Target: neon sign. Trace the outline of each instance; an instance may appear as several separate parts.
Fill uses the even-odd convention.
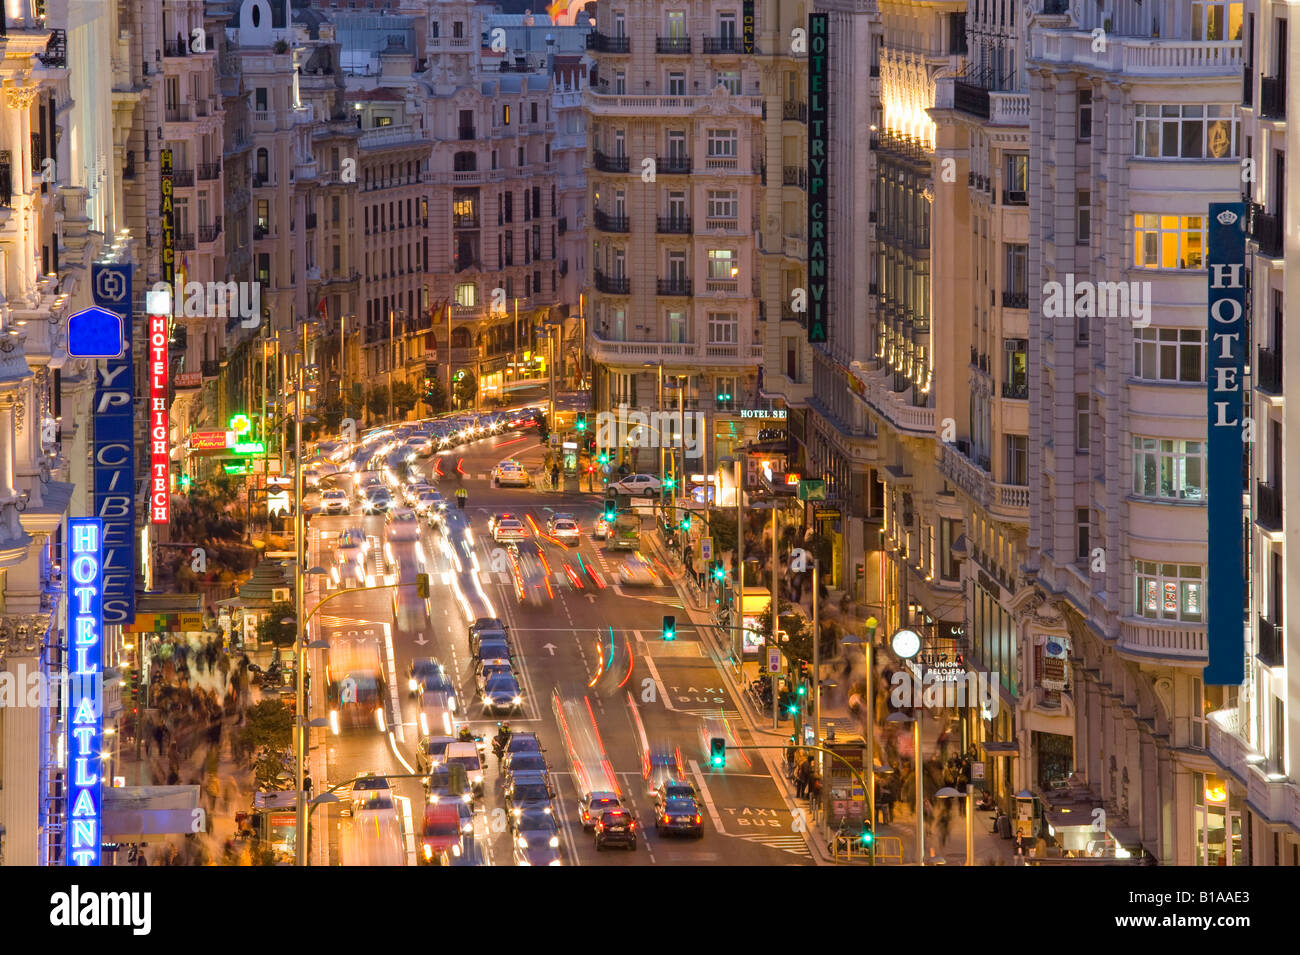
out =
[[[102,716],[102,594],[103,522],[98,518],[83,517],[68,519],[70,544],[69,657],[69,702],[67,710],[66,772],[67,788],[66,864],[76,866],[97,866],[101,861],[101,809],[102,805],[101,754],[103,733]]]
[[[169,413],[167,403],[168,382],[167,377],[168,353],[168,316],[149,315],[149,366],[150,400],[149,422],[150,434],[150,511],[152,524],[169,524]]]

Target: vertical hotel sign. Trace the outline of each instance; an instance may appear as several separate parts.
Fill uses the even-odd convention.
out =
[[[160,210],[162,237],[161,257],[162,271],[162,281],[172,290],[175,286],[175,247],[173,193],[173,150],[163,148],[160,152],[160,161],[161,197]]]
[[[168,400],[168,315],[149,314],[148,358],[150,391],[149,420],[150,470],[150,519],[153,524],[169,524],[169,423]]]
[[[810,343],[827,343],[827,282],[828,263],[826,234],[827,224],[827,136],[828,14],[812,12],[809,16],[808,42],[809,46],[808,92],[809,133],[808,142],[808,339]]]
[[[742,7],[742,48],[744,54],[752,56],[755,52],[755,5],[754,0],[744,0]]]
[[[66,770],[67,813],[65,863],[72,866],[98,866],[101,861],[102,758],[101,753],[103,736],[102,695],[103,658],[102,571],[103,526],[99,518],[85,517],[68,519],[70,550],[68,606],[69,658],[69,695],[67,711]]]
[[[1245,314],[1245,209],[1244,203],[1211,203],[1209,207],[1208,306],[1209,331],[1207,488],[1208,538],[1211,542],[1206,585],[1206,617],[1208,624],[1208,665],[1203,672],[1206,685],[1241,685],[1245,680],[1243,608],[1246,596],[1242,479],[1244,411],[1243,381],[1248,330]]]
[[[100,359],[97,363],[93,421],[94,443],[94,515],[102,520],[103,619],[106,624],[131,624],[135,614],[135,487],[134,384],[132,345],[132,266],[128,264],[97,264],[92,264],[92,292],[95,304],[122,316],[124,337],[121,357]]]

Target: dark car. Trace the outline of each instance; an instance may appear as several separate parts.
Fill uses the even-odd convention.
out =
[[[517,732],[512,734],[506,747],[506,753],[512,756],[521,753],[539,753],[543,752],[540,742],[535,733],[529,732]]]
[[[517,753],[506,757],[503,766],[507,787],[511,784],[515,775],[524,773],[533,772],[542,774],[550,786],[549,770],[545,758],[539,753]]]
[[[437,659],[427,657],[413,659],[408,668],[408,693],[413,698],[429,692],[443,691],[454,695],[454,690],[445,669]]]
[[[522,811],[515,823],[514,830],[515,856],[518,865],[560,865],[560,836],[557,822],[553,814],[545,809],[529,808]]]
[[[509,643],[508,632],[506,627],[500,619],[483,617],[475,620],[468,629],[469,644],[471,652],[475,651],[480,640],[489,634],[493,637]]]
[[[541,809],[551,813],[551,800],[554,794],[543,773],[517,773],[505,791],[505,801],[509,819],[512,828],[525,809]]]
[[[493,715],[501,713],[514,713],[520,711],[522,706],[522,692],[517,681],[512,674],[496,674],[487,679],[482,692],[482,703],[484,711]]]
[[[628,810],[621,808],[605,811],[596,823],[594,840],[597,851],[612,845],[622,846],[633,850],[637,850],[637,823]]]
[[[700,794],[693,783],[682,779],[668,780],[661,784],[655,792],[654,801],[657,808],[670,799],[677,798],[688,798],[692,800],[698,800]]]
[[[447,746],[456,741],[453,737],[445,736],[429,736],[419,739],[416,752],[417,767],[420,772],[430,772],[436,767],[445,764]]]
[[[477,665],[475,670],[476,684],[479,691],[483,692],[488,682],[493,679],[502,676],[514,677],[513,669],[509,663],[495,662],[488,662]]]
[[[655,831],[661,834],[669,832],[690,834],[699,838],[703,837],[702,815],[694,798],[683,796],[670,796],[655,808]]]
[[[474,653],[475,659],[479,661],[494,659],[512,660],[513,656],[510,646],[505,640],[488,638],[481,641],[476,647]]]
[[[619,796],[615,793],[607,791],[598,791],[587,794],[580,800],[579,807],[580,820],[586,832],[594,829],[598,821],[605,812],[623,807]]]

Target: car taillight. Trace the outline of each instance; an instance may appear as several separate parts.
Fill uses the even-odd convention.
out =
[[[698,812],[695,816],[695,823],[699,824],[702,823],[702,816]]]

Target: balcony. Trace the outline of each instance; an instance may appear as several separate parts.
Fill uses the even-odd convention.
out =
[[[179,35],[175,41],[164,42],[163,47],[163,57],[180,57],[187,56],[190,51],[188,43]]]
[[[807,106],[806,102],[785,100],[783,104],[782,116],[783,120],[807,123]]]
[[[269,175],[262,175],[254,174],[252,178],[252,188],[265,188],[274,187],[274,183]]]
[[[216,360],[203,360],[201,363],[201,375],[203,379],[208,380],[216,379],[219,375],[220,371],[220,361]]]
[[[630,279],[626,277],[610,277],[595,269],[593,276],[593,283],[598,292],[614,295],[630,295]]]
[[[1271,258],[1281,258],[1283,249],[1283,227],[1280,215],[1268,214],[1257,210],[1251,220],[1251,237],[1257,244],[1262,255]]]
[[[457,273],[472,269],[481,269],[482,265],[481,261],[475,258],[469,257],[458,257],[454,263],[454,268]]]
[[[221,162],[213,162],[211,163],[202,163],[197,166],[199,180],[208,181],[215,180],[220,176],[221,166]]]
[[[44,52],[36,54],[36,58],[46,67],[52,69],[67,68],[67,38],[65,29],[52,29]]]
[[[1028,297],[1027,292],[1003,291],[1002,296],[1002,306],[1005,308],[1028,309]]]
[[[656,37],[656,53],[670,55],[691,54],[691,39],[687,37]]]
[[[1028,205],[1027,192],[1023,190],[1007,189],[1004,187],[1002,194],[1002,204],[1006,206],[1023,206]]]
[[[738,159],[735,157],[718,156],[720,157],[706,157],[705,166],[706,170],[734,170],[738,168]]]
[[[990,92],[987,88],[960,80],[953,80],[953,105],[956,110],[985,119],[991,119],[991,107]]]
[[[170,122],[189,122],[192,118],[190,104],[187,103],[183,104],[167,104],[164,111],[165,121]]]
[[[456,229],[476,229],[480,227],[480,222],[477,215],[463,215],[459,216],[453,216],[453,227]]]
[[[1284,74],[1277,77],[1262,77],[1260,87],[1260,113],[1262,117],[1272,119],[1286,119],[1286,79]]]
[[[200,243],[211,243],[220,235],[222,228],[222,217],[217,217],[212,224],[201,224],[198,228],[198,238]]]
[[[1018,126],[1028,126],[1030,106],[1028,93],[992,91],[989,93],[990,111],[990,122],[995,125]]]
[[[713,293],[725,293],[734,294],[739,291],[739,284],[737,280],[731,279],[706,279],[706,291]]]
[[[1258,351],[1255,372],[1255,382],[1257,389],[1279,397],[1283,394],[1282,373],[1282,351],[1260,347]]]
[[[1167,658],[1189,666],[1203,666],[1208,662],[1207,633],[1205,626],[1173,623],[1168,624],[1140,618],[1121,618],[1117,646],[1121,653],[1128,652],[1144,662],[1152,662],[1153,658]]]
[[[1282,531],[1282,501],[1280,488],[1258,480],[1256,489],[1255,512],[1255,521],[1264,529],[1274,531]]]
[[[736,54],[742,52],[742,42],[740,37],[733,35],[715,37],[703,37],[702,42],[703,54]]]
[[[195,233],[191,232],[186,233],[176,232],[174,239],[174,248],[178,251],[192,251],[196,249],[195,240]]]
[[[1280,622],[1276,623],[1269,620],[1260,614],[1258,618],[1258,635],[1257,656],[1264,665],[1270,667],[1281,667],[1284,662],[1284,650],[1285,640],[1284,629]]]
[[[710,218],[705,220],[705,230],[709,232],[739,232],[739,227],[738,219],[733,218]]]
[[[683,155],[670,155],[668,157],[656,157],[656,173],[672,175],[687,175],[691,173],[691,160],[689,156]]]
[[[613,37],[594,31],[586,35],[586,49],[599,53],[616,54],[630,54],[630,39],[625,36],[617,36]]]
[[[807,190],[807,176],[806,171],[803,167],[795,166],[783,166],[783,186],[789,186]]]
[[[186,188],[194,186],[195,180],[195,174],[193,169],[173,168],[172,175],[172,182],[174,187],[181,188]]]
[[[1253,96],[1254,76],[1253,67],[1247,63],[1243,73],[1243,78],[1241,104],[1244,108],[1253,108]]]
[[[692,225],[692,218],[688,216],[657,216],[656,221],[656,231],[660,234],[691,234],[693,230]]]
[[[1027,381],[1023,382],[1004,382],[1002,385],[1002,397],[1006,399],[1027,400],[1029,396],[1029,390]]]
[[[683,118],[699,112],[713,104],[714,95],[637,95],[611,94],[588,88],[584,91],[585,103],[592,112],[599,115],[621,115],[675,117]],[[764,101],[759,95],[730,95],[725,102],[730,113],[751,116],[757,118],[762,116]]]
[[[593,164],[596,169],[603,172],[624,173],[629,172],[629,156],[609,156],[598,150],[593,150]]]
[[[458,129],[458,139],[461,141],[471,141],[476,139],[476,132],[474,126],[460,126]]]
[[[594,209],[593,214],[593,224],[595,228],[601,231],[615,233],[630,233],[630,225],[629,218],[625,215],[610,215],[599,209]]]
[[[670,279],[658,279],[656,291],[658,296],[669,297],[692,297],[692,281],[688,279],[668,278]]]

